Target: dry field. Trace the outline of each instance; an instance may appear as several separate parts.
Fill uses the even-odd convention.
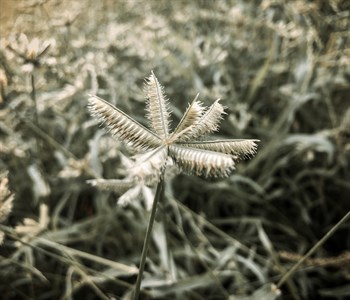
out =
[[[284,0],[218,1],[56,0],[0,0],[0,242],[0,294],[2,299],[130,299],[136,280],[144,238],[150,213],[147,208],[155,193],[154,184],[134,182],[123,190],[102,191],[87,182],[96,179],[124,179],[130,176],[133,150],[98,126],[87,110],[88,94],[95,94],[108,101],[146,126],[144,80],[153,70],[169,97],[174,126],[198,92],[199,100],[207,107],[220,97],[227,113],[216,135],[217,139],[236,139],[247,138],[260,140],[256,156],[240,162],[230,177],[210,179],[186,174],[170,174],[165,179],[164,193],[159,205],[142,283],[141,299],[237,299],[241,300],[304,299],[346,299],[350,297],[350,225],[349,218],[350,205],[350,1],[282,1]],[[284,279],[284,275],[298,262],[297,270]],[[304,256],[313,247],[312,254]]]

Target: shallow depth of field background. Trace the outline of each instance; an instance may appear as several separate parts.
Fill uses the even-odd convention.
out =
[[[101,130],[87,112],[87,93],[98,94],[146,125],[143,80],[153,70],[169,96],[175,126],[190,101],[199,93],[204,104],[209,105],[219,97],[227,108],[227,115],[216,138],[256,138],[261,140],[256,157],[240,163],[231,177],[220,180],[206,180],[192,176],[179,175],[167,181],[164,198],[160,206],[143,282],[146,290],[143,299],[272,299],[278,294],[271,288],[289,268],[350,210],[350,1],[326,1],[203,1],[21,0],[0,0],[0,85],[0,175],[8,176],[10,189],[15,195],[13,210],[1,227],[6,234],[0,253],[0,293],[2,299],[127,299],[135,280],[149,214],[140,198],[126,207],[117,206],[118,195],[99,191],[88,185],[86,180],[98,177],[121,178],[127,175],[123,155],[131,156],[130,150]],[[350,295],[350,226],[347,222],[281,287],[281,299],[344,299]],[[35,58],[47,45],[51,45],[39,58]]]

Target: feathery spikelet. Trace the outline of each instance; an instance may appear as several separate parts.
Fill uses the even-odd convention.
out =
[[[208,135],[210,133],[217,131],[219,128],[219,124],[223,114],[225,113],[224,108],[219,102],[220,99],[218,99],[206,110],[202,116],[196,123],[191,126],[192,128],[181,136],[179,140],[182,141],[184,140],[195,139]]]
[[[181,138],[181,133],[185,130],[186,130],[191,126],[197,124],[202,116],[205,110],[201,102],[197,101],[199,94],[197,94],[195,98],[186,110],[178,125],[174,131],[173,135],[178,135],[180,140]]]
[[[176,145],[171,145],[169,148],[169,154],[175,162],[184,172],[189,174],[193,173],[197,175],[202,175],[206,177],[227,177],[234,168],[235,164],[233,156],[221,153],[210,151],[192,148]]]
[[[250,139],[235,139],[231,140],[219,140],[205,141],[186,143],[181,143],[183,146],[195,148],[212,151],[219,152],[227,154],[231,154],[239,157],[240,158],[247,158],[251,156],[255,155],[257,148],[257,143],[260,140]]]
[[[121,196],[119,196],[117,204],[121,206],[125,206],[134,200],[141,197],[144,199],[145,207],[148,212],[151,209],[153,201],[154,196],[152,190],[148,187],[144,181],[138,181],[130,177],[120,180],[108,179],[101,179],[89,180],[86,182],[100,189],[100,190],[113,192]]]
[[[151,127],[162,139],[167,138],[169,134],[170,120],[170,114],[168,104],[168,100],[164,94],[164,88],[159,84],[158,80],[152,71],[151,75],[146,79],[145,89],[147,97],[147,109],[148,113],[147,118],[149,119]]]
[[[102,99],[96,96],[90,96],[89,101],[88,108],[92,116],[96,117],[102,125],[106,126],[113,135],[119,137],[133,147],[139,150],[143,150],[161,145],[161,141],[159,137],[155,134],[143,126],[126,114],[114,106]]]

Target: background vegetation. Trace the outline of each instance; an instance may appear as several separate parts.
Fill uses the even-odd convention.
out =
[[[257,157],[241,163],[229,179],[208,181],[198,177],[181,175],[168,180],[163,201],[160,208],[145,273],[143,298],[180,299],[274,299],[278,293],[273,286],[289,268],[350,210],[350,41],[349,36],[350,2],[338,0],[326,1],[284,1],[280,0],[250,1],[149,1],[1,0],[0,88],[0,153],[1,195],[10,200],[11,191],[15,196],[12,211],[0,228],[6,235],[0,250],[0,292],[2,299],[128,299],[135,280],[149,213],[143,201],[135,199],[126,207],[117,206],[118,195],[99,191],[87,184],[86,180],[94,178],[122,178],[128,173],[126,156],[130,150],[98,128],[86,109],[88,93],[98,94],[145,124],[143,80],[153,69],[170,99],[175,124],[190,101],[200,91],[200,98],[207,106],[219,97],[229,109],[219,135],[226,138],[257,138],[261,140]],[[281,287],[281,299],[344,299],[350,296],[350,228],[347,222]]]

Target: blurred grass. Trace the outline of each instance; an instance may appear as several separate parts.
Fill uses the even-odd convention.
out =
[[[274,299],[276,294],[270,289],[292,265],[350,210],[350,81],[349,2],[345,1],[149,1],[77,1],[1,0],[0,5],[1,34],[0,57],[0,173],[8,170],[9,186],[16,196],[12,213],[1,229],[7,234],[0,250],[0,291],[5,299],[128,299],[130,290],[136,279],[135,272],[149,215],[138,201],[125,209],[115,205],[117,196],[97,191],[85,183],[90,178],[122,178],[127,172],[123,166],[121,152],[126,154],[128,149],[99,130],[86,112],[87,93],[97,93],[145,124],[143,80],[153,69],[166,88],[175,117],[179,118],[189,102],[200,92],[200,99],[207,104],[220,97],[228,108],[228,117],[219,134],[228,138],[257,138],[261,140],[258,155],[250,161],[243,162],[229,179],[210,181],[181,175],[168,182],[147,264],[143,285],[148,288],[144,298],[177,299],[262,299]],[[282,288],[282,299],[344,299],[350,295],[349,224],[344,224]],[[320,265],[320,260],[334,262]],[[37,57],[50,44],[48,51]]]

